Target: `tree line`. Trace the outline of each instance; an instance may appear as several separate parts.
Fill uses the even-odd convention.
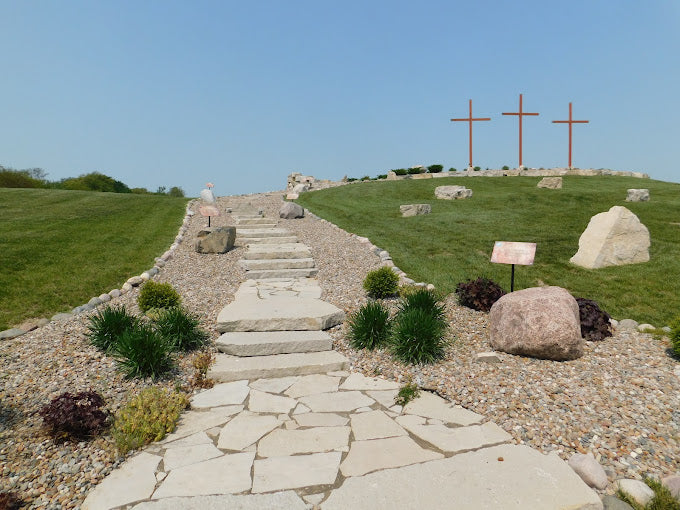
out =
[[[180,187],[174,186],[168,189],[164,186],[159,186],[154,193],[145,188],[130,188],[124,183],[99,172],[93,172],[74,177],[65,178],[58,181],[51,181],[47,179],[47,173],[41,168],[33,168],[18,170],[0,165],[0,188],[34,188],[91,191],[121,193],[147,194],[166,195],[176,197],[185,197],[184,190]]]

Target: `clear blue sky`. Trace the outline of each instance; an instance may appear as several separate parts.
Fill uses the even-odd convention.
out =
[[[17,168],[42,167],[52,180],[98,170],[134,187],[180,186],[193,197],[210,180],[219,196],[282,189],[288,173],[296,171],[322,178],[374,176],[393,168],[439,163],[460,169],[467,165],[467,124],[448,120],[467,115],[468,99],[473,99],[475,116],[491,116],[493,121],[475,124],[474,165],[493,168],[517,165],[517,119],[500,113],[517,111],[519,93],[524,93],[524,110],[541,114],[524,120],[524,165],[535,167],[567,166],[567,127],[550,122],[567,118],[569,101],[574,103],[574,119],[590,119],[590,124],[574,126],[574,166],[643,171],[658,179],[680,182],[680,4],[677,0],[477,1],[280,0],[276,1],[65,1],[0,0],[0,44],[3,58],[0,85],[0,164]]]

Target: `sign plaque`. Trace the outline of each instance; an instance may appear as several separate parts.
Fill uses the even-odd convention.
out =
[[[494,247],[491,258],[491,263],[496,263],[511,264],[512,268],[511,277],[511,292],[514,292],[514,279],[515,265],[533,265],[535,256],[536,247],[536,243],[515,242],[501,241],[496,241]]]
[[[210,218],[213,216],[220,216],[220,212],[218,208],[214,206],[206,205],[204,206],[200,206],[199,209],[200,214],[205,217],[208,217],[208,227],[210,227]]]

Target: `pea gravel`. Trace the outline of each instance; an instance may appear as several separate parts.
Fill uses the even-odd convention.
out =
[[[492,420],[514,436],[515,441],[568,459],[573,453],[591,451],[607,471],[610,481],[619,478],[663,477],[680,472],[680,364],[668,354],[668,340],[632,331],[616,331],[614,337],[599,343],[587,343],[584,357],[571,362],[552,362],[497,353],[501,363],[477,363],[475,354],[491,350],[486,336],[487,315],[458,306],[453,295],[445,300],[451,326],[444,360],[431,366],[406,366],[393,360],[386,350],[356,351],[350,348],[341,325],[331,330],[335,349],[348,356],[353,370],[403,382],[410,380]],[[24,498],[26,508],[78,508],[89,491],[122,461],[108,435],[84,442],[55,443],[43,430],[41,418],[35,412],[61,392],[93,389],[103,396],[110,411],[115,412],[130,396],[153,382],[124,379],[111,359],[90,346],[85,337],[90,311],[56,322],[0,344],[0,491],[11,490]],[[217,314],[231,299],[245,275],[237,263],[245,249],[240,247],[222,255],[196,254],[191,242],[208,220],[197,214],[190,219],[185,238],[154,280],[171,283],[181,294],[185,308],[200,316],[201,324],[215,340],[219,335],[214,329]],[[324,299],[351,313],[366,300],[361,284],[367,272],[381,266],[381,260],[369,244],[323,220],[308,216],[294,220],[278,220],[279,226],[291,230],[312,250]],[[283,192],[218,198],[221,210],[248,202],[277,220]],[[191,355],[181,355],[172,377],[160,383],[169,388],[178,384],[190,391]],[[110,302],[137,312],[138,287]],[[234,224],[230,214],[212,219],[215,226]]]

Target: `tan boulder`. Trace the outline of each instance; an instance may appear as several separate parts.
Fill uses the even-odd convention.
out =
[[[544,177],[537,185],[538,188],[555,189],[562,189],[562,177]]]
[[[622,206],[613,206],[609,211],[598,214],[592,217],[586,229],[580,237],[578,252],[569,260],[573,264],[591,269],[605,267],[647,262],[649,258],[650,237],[648,229],[640,221],[634,213]]]
[[[400,211],[403,217],[410,217],[418,215],[431,214],[431,204],[407,204],[405,205],[400,205]]]
[[[435,188],[435,197],[438,199],[446,199],[448,200],[463,199],[471,197],[473,192],[469,189],[464,186],[454,185],[450,185],[448,186],[439,186]]]
[[[198,232],[195,244],[195,251],[199,253],[225,253],[234,247],[236,232],[235,227],[207,227]]]
[[[492,307],[489,314],[489,333],[491,346],[495,349],[507,353],[553,360],[572,360],[582,356],[584,343],[580,331],[579,307],[576,301],[566,289],[552,286],[526,289],[507,294],[499,299]]]

